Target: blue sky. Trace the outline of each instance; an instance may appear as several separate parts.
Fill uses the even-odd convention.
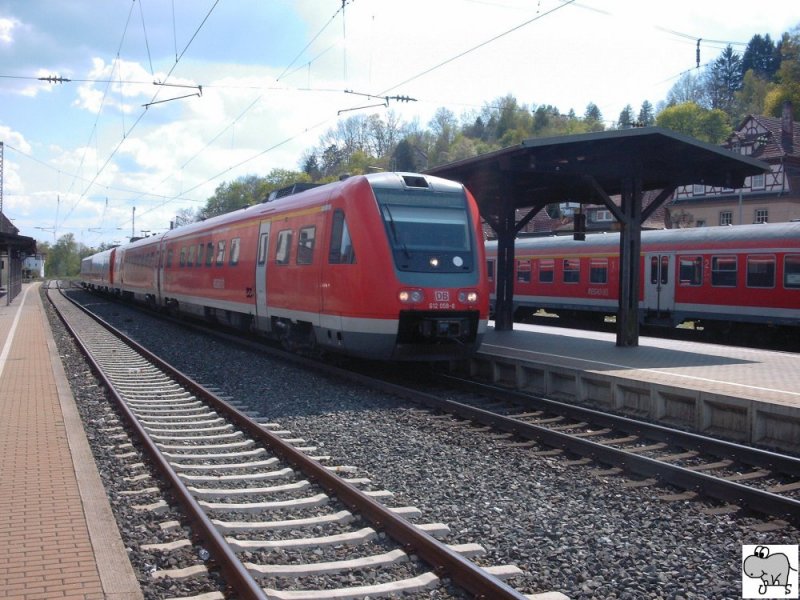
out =
[[[776,38],[800,23],[794,0],[759,3],[746,0],[675,0],[659,3],[640,0],[408,0],[350,0],[343,10],[338,0],[0,0],[0,139],[5,145],[3,211],[25,235],[50,242],[68,232],[87,245],[124,240],[133,233],[164,231],[179,210],[200,208],[218,185],[243,175],[267,173],[274,168],[297,169],[302,152],[316,145],[322,133],[336,125],[339,110],[372,103],[343,91],[412,96],[419,102],[390,105],[401,121],[426,123],[439,106],[461,115],[509,93],[528,105],[550,104],[582,115],[589,101],[597,104],[610,123],[628,103],[637,111],[645,99],[657,105],[682,73],[695,67],[695,40],[701,37],[701,62],[713,61],[727,42],[746,43],[756,33]],[[36,78],[52,76],[68,77],[72,82],[49,83]]]

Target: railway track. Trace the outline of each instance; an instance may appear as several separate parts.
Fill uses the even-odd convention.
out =
[[[191,536],[183,537],[178,523],[164,523],[164,529],[176,531],[169,541],[146,545],[145,551],[168,553],[189,546],[196,548],[197,564],[152,571],[152,577],[200,577],[219,571],[226,582],[224,591],[210,580],[208,598],[222,598],[227,591],[240,598],[343,598],[378,597],[419,591],[427,596],[438,588],[441,599],[460,593],[483,598],[524,598],[501,579],[520,573],[516,566],[479,567],[469,559],[484,552],[477,543],[451,547],[438,540],[449,532],[444,524],[412,524],[421,514],[412,507],[388,507],[392,493],[374,488],[368,479],[349,477],[355,467],[326,465],[326,456],[314,456],[316,450],[275,423],[259,422],[231,403],[217,396],[50,288],[47,296],[123,414],[132,442],[119,450],[134,461],[139,447],[158,474],[154,483],[146,474],[131,479],[131,494],[156,500],[141,505],[144,510],[157,511],[165,505],[161,489],[180,506],[191,529]],[[108,429],[109,440],[121,437],[117,427]]]
[[[596,462],[605,466],[595,474],[610,475],[624,473],[639,479],[629,482],[628,487],[667,484],[679,488],[681,492],[662,495],[664,500],[687,500],[697,498],[711,498],[722,503],[709,512],[733,513],[743,509],[778,519],[764,528],[779,527],[783,522],[800,523],[800,458],[747,446],[514,391],[448,375],[438,374],[439,391],[431,393],[434,381],[426,382],[424,390],[390,382],[376,384],[436,411],[486,427],[509,436],[507,444],[512,447],[548,447],[537,454],[575,456],[569,463],[575,465]]]
[[[746,510],[778,520],[762,525],[766,528],[780,526],[783,521],[800,524],[800,458],[769,451],[510,390],[495,386],[438,373],[419,387],[407,383],[420,379],[417,369],[409,376],[393,374],[386,378],[329,365],[271,349],[269,351],[334,375],[358,381],[370,387],[392,393],[439,413],[475,423],[509,437],[508,446],[546,446],[539,454],[575,456],[568,464],[580,465],[594,461],[604,466],[595,472],[610,475],[624,473],[635,478],[627,486],[634,487],[662,484],[673,486],[681,491],[663,494],[664,500],[682,500],[710,498],[720,503],[712,512],[728,513]],[[227,340],[242,341],[222,334]]]

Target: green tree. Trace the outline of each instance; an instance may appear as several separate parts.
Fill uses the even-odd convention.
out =
[[[72,277],[77,276],[80,272],[80,268],[81,258],[79,246],[74,238],[74,234],[69,233],[60,237],[56,243],[50,248],[45,266],[45,273],[47,277]]]
[[[713,109],[719,109],[731,115],[735,101],[735,94],[741,89],[743,77],[741,57],[728,45],[718,58],[709,66],[703,78],[703,83],[708,101],[708,106]]]
[[[628,129],[634,127],[635,118],[632,106],[628,103],[620,113],[617,125],[617,129]]]
[[[704,99],[705,95],[704,88],[700,80],[700,76],[690,72],[681,76],[668,92],[666,102],[668,107],[688,103],[694,103],[703,107],[705,101]]]
[[[643,127],[648,127],[655,124],[655,112],[652,104],[648,100],[644,100],[641,106],[637,119],[638,124]]]
[[[750,40],[742,57],[741,68],[743,77],[750,70],[758,77],[766,81],[772,80],[776,73],[780,65],[780,55],[778,49],[768,33],[763,37],[757,34]]]
[[[710,110],[701,107],[694,103],[685,103],[665,108],[659,115],[656,121],[658,126],[687,135],[712,144],[720,144],[730,132],[730,122],[726,113],[717,109]]]
[[[792,101],[795,121],[800,119],[800,26],[790,34],[784,34],[780,45],[781,63],[775,77],[777,82],[775,86],[770,88],[765,98],[764,105],[764,113],[774,116],[781,116],[784,102]]]
[[[595,104],[590,102],[587,106],[584,115],[584,119],[590,131],[603,131],[605,128],[603,122],[603,117],[599,107]]]

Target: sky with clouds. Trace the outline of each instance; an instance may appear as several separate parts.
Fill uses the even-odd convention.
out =
[[[180,210],[201,208],[218,185],[249,174],[265,175],[274,168],[298,169],[302,152],[315,146],[323,133],[356,112],[338,112],[377,102],[345,91],[382,96],[407,95],[418,100],[363,111],[385,115],[390,108],[402,121],[426,124],[439,106],[461,115],[508,93],[529,106],[547,104],[582,115],[592,101],[610,124],[628,103],[637,111],[645,99],[657,106],[681,74],[696,67],[696,39],[701,38],[701,64],[714,60],[728,42],[740,53],[754,34],[770,34],[774,41],[800,23],[795,0],[673,0],[666,2],[631,0],[346,0],[293,0],[0,0],[0,141],[4,142],[3,211],[24,234],[50,243],[68,232],[86,246],[126,240],[131,234],[164,231]]]

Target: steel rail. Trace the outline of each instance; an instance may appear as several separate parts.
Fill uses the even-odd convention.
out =
[[[525,597],[509,585],[484,570],[449,547],[384,506],[279,437],[257,424],[236,408],[218,397],[185,374],[179,371],[93,313],[67,297],[72,302],[102,326],[125,341],[130,347],[163,370],[196,395],[211,404],[255,439],[268,445],[271,450],[302,471],[311,479],[369,520],[374,526],[387,532],[390,537],[431,565],[437,575],[447,574],[456,585],[466,590],[478,598],[489,600],[521,600]],[[313,362],[314,366],[318,368],[320,364]],[[342,370],[335,370],[341,376]]]
[[[83,341],[50,296],[50,291],[48,287],[47,296],[62,322],[70,333],[93,371],[111,395],[129,425],[136,433],[143,445],[143,449],[159,471],[168,481],[177,500],[189,516],[196,534],[208,547],[210,553],[222,570],[227,582],[236,593],[247,600],[266,600],[267,596],[233,551],[222,535],[208,517],[176,473],[125,402]],[[63,293],[59,286],[59,291],[63,297],[85,313],[96,320],[95,316]],[[117,336],[127,344],[127,337],[110,329]]]
[[[455,401],[443,399],[428,393],[388,382],[381,381],[362,374],[354,374],[353,379],[424,405],[438,408],[446,412],[531,440],[539,441],[549,446],[562,449],[612,465],[620,465],[629,472],[647,477],[656,477],[661,481],[720,500],[746,506],[754,511],[784,518],[793,522],[800,522],[800,501],[689,469],[632,453],[603,444],[508,417]],[[790,472],[797,472],[798,461],[790,457],[762,451],[757,451],[765,456],[784,456],[782,463],[793,467]],[[613,425],[617,417],[604,413],[597,413],[604,417],[607,424]],[[715,448],[724,448],[729,443],[716,441]],[[695,434],[686,434],[695,438],[709,439]],[[624,417],[619,418],[630,423],[635,421]],[[657,426],[667,432],[668,428]]]

